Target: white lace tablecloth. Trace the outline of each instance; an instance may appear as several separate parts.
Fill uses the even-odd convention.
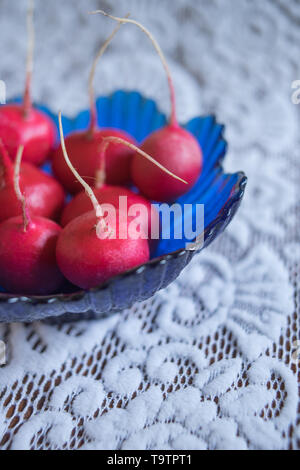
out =
[[[223,236],[196,259],[173,285],[150,300],[105,320],[52,326],[44,323],[0,325],[0,337],[7,345],[7,365],[0,369],[0,442],[3,449],[300,449],[300,413],[296,348],[299,344],[300,182],[300,106],[293,105],[291,83],[300,78],[300,4],[298,0],[198,0],[177,0],[77,1],[73,0],[45,2],[39,0],[36,24],[37,42],[34,82],[34,98],[66,113],[74,113],[88,106],[86,86],[89,67],[97,49],[114,24],[102,17],[89,17],[85,11],[102,7],[120,15],[128,13],[142,21],[154,32],[168,56],[175,80],[181,121],[199,114],[216,113],[218,120],[225,123],[229,149],[225,166],[228,171],[244,170],[249,178],[245,199],[236,218]],[[157,100],[166,112],[169,108],[166,80],[159,61],[145,37],[133,26],[124,26],[99,67],[96,82],[97,94],[106,94],[118,88],[136,89]],[[25,1],[0,0],[0,79],[6,80],[8,96],[18,95],[23,87],[25,43]]]

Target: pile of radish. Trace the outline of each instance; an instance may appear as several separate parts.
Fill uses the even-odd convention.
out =
[[[10,294],[38,296],[63,292],[66,286],[71,285],[84,289],[94,288],[113,277],[147,262],[159,238],[159,216],[151,201],[171,203],[191,189],[198,179],[202,170],[202,152],[197,140],[177,123],[174,86],[166,60],[157,42],[146,28],[135,20],[110,16],[100,10],[95,12],[108,16],[118,24],[97,55],[92,66],[89,79],[90,121],[87,130],[70,133],[65,140],[61,113],[59,113],[59,145],[55,125],[48,116],[32,106],[30,89],[33,65],[34,33],[33,19],[34,11],[33,0],[28,0],[28,46],[25,93],[22,104],[0,105],[0,286]],[[118,31],[124,24],[132,24],[141,29],[151,41],[162,62],[168,79],[172,108],[170,121],[164,128],[152,133],[139,147],[134,137],[119,129],[98,127],[98,119],[93,86],[96,67],[99,60]],[[38,167],[50,160],[54,177]],[[134,212],[137,204],[142,210],[138,213]],[[109,205],[113,207],[115,216],[108,210]]]

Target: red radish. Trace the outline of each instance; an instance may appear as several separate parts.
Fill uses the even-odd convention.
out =
[[[29,1],[28,16],[28,30],[29,34],[27,64],[26,83],[23,104],[11,104],[0,106],[0,135],[6,147],[11,158],[14,159],[20,145],[24,145],[24,151],[23,160],[31,163],[35,165],[41,165],[48,157],[54,147],[56,136],[56,132],[54,124],[44,113],[34,109],[32,105],[30,92],[33,63],[34,35],[33,17],[33,0]]]
[[[60,184],[56,180],[34,166],[28,163],[22,163],[20,170],[20,186],[25,195],[28,212],[30,216],[39,216],[51,219],[58,220],[63,207],[65,196],[64,192]],[[14,188],[14,175],[13,166],[3,143],[0,138],[0,223],[12,217],[17,216],[22,214],[22,210]]]
[[[158,172],[156,168],[150,165],[146,160],[140,160],[136,155],[133,159],[131,173],[133,182],[145,196],[155,201],[168,202],[174,201],[191,189],[199,178],[202,167],[202,158],[200,148],[197,142],[191,134],[176,124],[171,124],[151,134],[142,144],[141,149],[150,154],[163,165],[182,177],[189,185],[184,186],[166,175]]]
[[[57,291],[62,286],[64,279],[57,266],[56,259],[56,245],[61,229],[56,223],[48,219],[39,217],[30,217],[27,210],[25,198],[20,189],[19,180],[20,165],[23,149],[21,146],[16,159],[15,174],[15,190],[22,212],[22,216],[10,218],[0,225],[0,285],[6,289],[9,293],[24,295],[47,295]]]
[[[72,165],[76,168],[79,174],[87,182],[94,177],[99,166],[99,154],[98,149],[104,137],[111,136],[119,137],[131,143],[137,143],[134,139],[125,132],[117,129],[99,129],[97,125],[97,112],[95,101],[93,85],[96,67],[99,60],[118,31],[122,23],[121,21],[103,45],[94,61],[90,74],[89,82],[90,110],[91,118],[88,130],[74,132],[66,137],[65,144],[71,160]],[[130,180],[130,171],[133,152],[129,149],[119,144],[115,144],[110,146],[109,150],[106,154],[106,163],[107,183],[116,185],[123,184],[127,184]],[[72,173],[65,161],[61,146],[53,153],[53,172],[70,194],[75,194],[81,190],[81,186]]]
[[[99,223],[99,217],[96,216],[93,210],[73,220],[62,232],[59,238],[57,246],[57,263],[66,278],[75,285],[83,289],[88,289],[96,287],[113,277],[145,263],[149,260],[149,248],[147,240],[140,238],[138,239],[130,238],[129,233],[126,239],[119,239],[120,228],[117,216],[116,221],[116,233],[113,238],[102,239],[98,237],[96,227]],[[107,217],[106,219],[108,227],[114,224],[114,220]]]
[[[100,204],[110,204],[120,211],[123,200],[128,210],[129,221],[134,219],[138,216],[141,221],[142,229],[148,232],[148,238],[149,240],[157,234],[157,239],[159,236],[159,217],[157,212],[150,201],[126,188],[121,186],[115,186],[104,184],[105,180],[105,157],[106,151],[110,143],[110,138],[108,137],[103,140],[100,150],[102,165],[96,177],[96,183],[93,189],[94,194],[97,200]],[[90,198],[84,190],[76,195],[64,209],[61,220],[61,225],[64,227],[74,219],[87,212],[91,211],[93,208]],[[134,214],[130,215],[130,209],[138,205],[142,207],[138,215]],[[127,145],[126,140],[123,145]]]
[[[78,171],[85,181],[90,181],[94,176],[99,165],[99,161],[97,157],[99,146],[107,135],[114,135],[134,144],[134,140],[124,132],[112,129],[108,130],[96,130],[91,137],[87,132],[88,131],[71,133],[66,139],[66,147],[71,159],[73,165]],[[130,167],[133,153],[119,145],[113,145],[106,158],[107,164],[107,183],[112,184],[127,184],[130,180]],[[81,191],[81,186],[75,179],[65,162],[61,146],[53,154],[52,166],[53,172],[56,177],[70,194],[75,194]]]
[[[131,172],[132,180],[143,194],[152,200],[169,202],[174,200],[185,193],[193,187],[199,177],[202,170],[203,160],[202,151],[197,141],[191,133],[179,126],[176,116],[175,95],[173,83],[168,65],[160,47],[150,32],[142,25],[134,20],[123,18],[119,18],[109,15],[101,10],[92,13],[100,13],[116,21],[124,23],[130,23],[137,26],[149,37],[159,56],[162,62],[168,78],[171,100],[172,109],[170,123],[163,128],[151,134],[142,144],[141,149],[152,156],[164,166],[188,182],[188,186],[184,186],[167,175],[162,173],[147,161],[141,158],[137,155],[133,157]]]
[[[151,215],[153,212],[153,219],[155,219],[155,210],[151,205],[150,201],[122,186],[116,186],[104,185],[99,188],[93,188],[93,191],[97,200],[101,204],[112,204],[117,210],[119,207],[120,197],[126,197],[128,211],[133,206],[138,204],[145,206],[148,215],[145,223],[150,237],[151,234]],[[64,227],[74,219],[87,212],[91,211],[93,208],[91,201],[87,194],[84,191],[77,194],[71,202],[66,207],[63,212],[61,220],[61,225]]]
[[[109,215],[105,220],[102,209],[90,187],[73,167],[66,150],[63,134],[62,121],[60,112],[59,117],[61,143],[65,159],[70,169],[86,191],[91,200],[94,210],[75,219],[65,227],[59,238],[56,251],[58,265],[65,276],[69,281],[83,289],[92,288],[125,271],[143,264],[149,260],[149,247],[146,239],[131,237],[127,219],[126,225],[122,226],[118,216],[115,222]],[[118,236],[121,232],[125,233],[125,239]]]

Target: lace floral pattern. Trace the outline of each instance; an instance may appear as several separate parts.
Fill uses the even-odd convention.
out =
[[[176,85],[180,118],[185,120],[199,113],[215,112],[219,120],[226,123],[229,152],[225,167],[230,171],[243,169],[249,177],[249,184],[238,216],[219,240],[192,261],[176,282],[149,300],[104,320],[57,325],[44,323],[0,325],[0,339],[6,342],[7,364],[0,369],[0,442],[3,449],[300,449],[297,346],[300,340],[299,332],[300,200],[296,191],[300,182],[299,145],[299,108],[291,103],[291,83],[300,77],[297,59],[300,32],[297,22],[300,16],[300,7],[297,1],[241,1],[232,9],[231,3],[218,0],[187,1],[127,0],[125,12],[121,1],[113,2],[116,15],[130,12],[152,29],[168,54]],[[91,58],[112,24],[98,17],[88,18],[84,11],[107,6],[106,2],[87,0],[84,7],[73,0],[64,3],[44,2],[37,20],[37,34],[46,39],[38,42],[34,86],[35,96],[55,110],[73,113],[87,106],[85,83]],[[168,95],[161,66],[147,42],[134,27],[123,26],[109,54],[105,56],[97,74],[97,92],[105,94],[117,88],[137,89],[158,101],[164,111],[168,111]],[[24,53],[23,29],[24,9],[7,0],[0,0],[1,64],[9,95],[19,94],[24,63],[15,59]],[[50,52],[52,72],[47,63]],[[54,34],[50,19],[57,25]],[[74,38],[80,29],[80,42]]]

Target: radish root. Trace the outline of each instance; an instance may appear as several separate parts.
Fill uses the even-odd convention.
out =
[[[17,198],[19,201],[22,207],[23,218],[24,226],[24,232],[26,232],[30,221],[26,205],[26,200],[24,194],[22,194],[20,187],[20,169],[22,157],[23,155],[24,147],[23,145],[18,148],[15,164],[14,175],[14,187]]]
[[[27,49],[26,74],[26,80],[24,96],[24,116],[27,117],[29,113],[31,106],[31,84],[33,68],[33,60],[35,40],[34,21],[34,0],[28,0],[27,17],[28,44]]]
[[[140,155],[147,159],[158,167],[164,172],[168,174],[175,179],[179,180],[180,181],[185,184],[189,184],[187,182],[170,171],[158,162],[148,154],[140,149],[134,145],[118,137],[106,137],[102,140],[105,142],[112,143],[118,143],[123,145],[138,153]]]
[[[99,13],[115,21],[126,23],[134,24],[144,32],[148,37],[152,43],[156,51],[159,56],[165,70],[167,76],[169,87],[170,92],[171,108],[171,116],[170,121],[171,125],[177,125],[176,108],[176,102],[174,86],[169,67],[166,59],[158,43],[149,30],[140,23],[135,20],[123,18],[116,17],[107,13],[102,10],[97,10],[89,13],[92,14],[97,14]]]
[[[94,82],[95,75],[97,66],[100,59],[115,36],[124,22],[121,20],[111,34],[103,44],[93,62],[89,77],[89,97],[90,101],[91,119],[90,127],[89,131],[93,132],[97,124],[97,113],[95,101]],[[125,18],[130,17],[128,13]]]
[[[67,164],[69,168],[74,175],[76,179],[80,182],[83,187],[88,195],[93,205],[96,215],[96,216],[101,224],[102,229],[104,230],[108,229],[104,219],[104,215],[101,207],[91,188],[84,180],[73,166],[70,160],[66,149],[63,130],[62,121],[62,114],[60,110],[59,115],[59,125],[61,145],[64,157]]]
[[[107,149],[110,143],[103,140],[100,146],[99,153],[100,151],[100,161],[101,161],[99,170],[96,173],[96,178],[95,187],[98,189],[102,187],[105,183],[106,179],[106,162],[105,158]]]

